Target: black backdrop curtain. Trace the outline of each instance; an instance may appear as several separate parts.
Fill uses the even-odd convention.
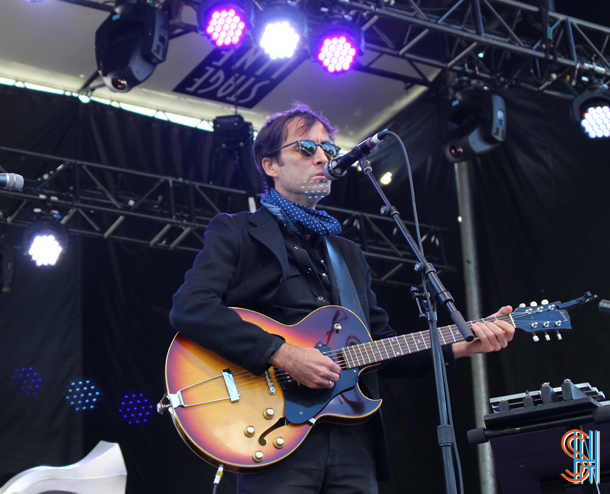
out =
[[[163,393],[163,361],[173,333],[166,319],[173,295],[195,255],[139,248],[114,242],[72,237],[67,257],[53,270],[37,270],[18,253],[12,291],[0,295],[0,386],[5,397],[0,440],[0,485],[22,470],[42,464],[65,465],[79,461],[100,439],[120,443],[128,470],[128,493],[157,492],[178,488],[181,492],[210,492],[214,469],[197,458],[180,439],[169,417],[151,413],[146,423],[130,424],[121,411],[124,396],[139,396],[138,412],[151,410]],[[567,102],[513,89],[505,93],[509,125],[507,143],[474,161],[478,238],[486,313],[502,305],[537,299],[566,300],[590,290],[608,299],[608,232],[602,223],[610,202],[608,192],[607,141],[591,141],[569,122]],[[0,87],[0,145],[236,187],[238,178],[233,166],[211,169],[213,149],[211,134],[102,105],[10,87]],[[507,350],[489,357],[492,397],[535,389],[548,380],[557,387],[565,377],[608,389],[608,372],[603,365],[610,322],[590,306],[573,314],[574,332],[564,335],[564,342],[536,343],[521,333]],[[438,422],[432,377],[416,380],[383,382],[384,408],[392,456],[393,479],[381,487],[381,492],[443,492],[442,468],[435,428]],[[432,97],[418,101],[388,125],[404,138],[413,166],[420,221],[448,228],[447,245],[450,265],[461,266],[454,169],[444,160],[440,146],[445,130],[442,105]],[[474,425],[468,360],[462,360],[450,374],[454,414],[467,492],[478,491],[475,449],[466,444],[465,432]],[[395,179],[385,191],[407,220],[412,218],[406,174],[397,147],[389,143],[373,157],[376,174],[392,168]],[[332,204],[376,213],[380,203],[363,174],[353,174],[333,185]],[[381,285],[374,287],[398,332],[421,330],[413,302],[405,302],[406,291]],[[65,387],[76,378],[91,379],[102,393],[97,409],[77,414],[65,399]],[[15,391],[14,371],[34,366],[49,384],[42,395],[24,397]],[[0,152],[0,164],[7,170],[34,179],[55,166]],[[460,269],[442,278],[462,309],[464,305]],[[2,226],[1,235],[11,246],[19,246],[19,229]],[[229,474],[222,480],[220,492],[233,492],[233,479]],[[6,217],[11,205],[2,201],[2,214]],[[440,314],[441,324],[448,324],[446,315]]]

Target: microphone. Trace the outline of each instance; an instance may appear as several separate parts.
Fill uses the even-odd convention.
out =
[[[331,160],[323,169],[323,173],[327,179],[333,181],[345,175],[349,167],[354,163],[370,153],[384,138],[389,131],[386,129],[366,139],[356,146],[349,152],[337,159]]]
[[[21,190],[24,185],[24,180],[23,176],[17,174],[11,173],[0,173],[0,187],[4,187],[4,189],[11,190]]]
[[[607,314],[610,314],[610,300],[601,300],[599,303],[599,308],[600,312]]]

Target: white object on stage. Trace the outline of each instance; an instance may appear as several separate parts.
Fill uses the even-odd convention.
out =
[[[40,466],[29,469],[16,475],[0,488],[0,494],[41,494],[52,491],[59,491],[78,494],[124,494],[125,490],[127,474],[122,454],[118,444],[100,441],[94,449],[82,460],[72,465],[62,467]]]

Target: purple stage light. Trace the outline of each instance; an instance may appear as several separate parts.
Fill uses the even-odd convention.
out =
[[[150,417],[151,413],[154,409],[153,404],[141,393],[137,394],[126,394],[121,401],[119,411],[125,420],[130,424],[146,423]]]
[[[230,7],[223,7],[221,8],[211,9],[206,17],[206,20],[204,28],[205,32],[212,41],[218,47],[229,47],[239,43],[245,31],[246,27],[245,16],[238,9]]]
[[[326,70],[331,73],[344,72],[350,69],[356,55],[357,51],[348,38],[343,35],[333,35],[325,38],[321,45],[318,55],[318,59]]]
[[[42,380],[36,370],[32,366],[20,369],[16,369],[11,377],[9,384],[13,390],[20,397],[35,395],[38,391]]]

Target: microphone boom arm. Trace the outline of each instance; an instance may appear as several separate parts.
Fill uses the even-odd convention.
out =
[[[385,204],[382,208],[381,213],[392,217],[418,260],[415,267],[415,271],[424,274],[426,281],[426,287],[430,292],[433,298],[436,298],[441,304],[447,308],[453,321],[460,331],[465,340],[469,342],[474,339],[474,335],[462,315],[456,307],[453,298],[443,285],[433,265],[427,261],[420,249],[403,222],[399,212],[395,207],[391,205],[387,197],[381,188],[379,183],[372,174],[372,168],[369,161],[363,157],[359,162],[363,171],[369,178]]]

